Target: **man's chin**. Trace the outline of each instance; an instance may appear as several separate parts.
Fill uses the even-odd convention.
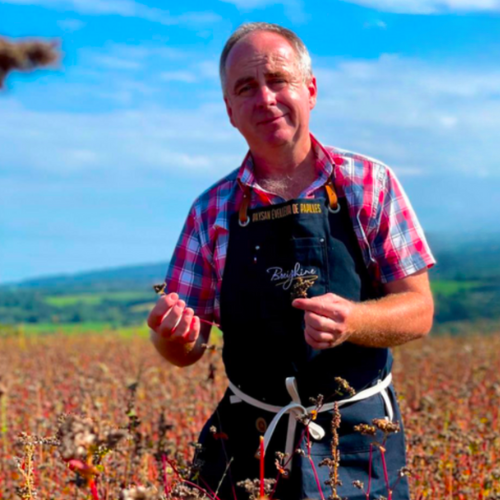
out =
[[[287,131],[280,131],[278,130],[267,134],[261,139],[260,143],[265,147],[282,147],[288,145],[293,145],[295,139],[294,135]]]

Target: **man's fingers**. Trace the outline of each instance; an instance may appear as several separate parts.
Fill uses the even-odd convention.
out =
[[[200,331],[200,320],[198,316],[194,316],[194,311],[191,309],[189,313],[184,314],[178,326],[172,335],[169,340],[177,342],[183,344],[190,343],[196,341],[199,335]]]
[[[333,294],[325,294],[327,295],[318,296],[310,298],[304,298],[296,299],[292,302],[292,306],[299,309],[306,311],[314,312],[324,316],[328,316],[328,313],[332,307],[333,303],[333,300],[336,296]]]
[[[175,340],[181,339],[189,334],[192,321],[194,315],[194,311],[190,308],[186,308],[183,312],[179,322],[174,328],[171,334],[170,339]]]
[[[154,330],[159,327],[165,315],[172,306],[177,302],[179,298],[175,292],[170,294],[161,296],[154,307],[151,311],[147,319],[147,323],[150,328]]]
[[[194,342],[198,337],[200,333],[200,328],[201,324],[200,322],[200,318],[196,316],[194,316],[191,321],[190,330],[185,340],[186,340],[187,343]]]
[[[330,343],[335,340],[339,336],[329,333],[323,331],[319,331],[309,325],[306,325],[305,332],[308,336],[316,342]]]
[[[305,324],[310,326],[316,330],[323,332],[326,332],[330,334],[334,334],[339,333],[339,325],[333,320],[325,316],[320,315],[312,312],[307,311],[304,316]]]
[[[319,342],[309,335],[309,334],[306,330],[305,335],[305,339],[308,344],[315,349],[322,350],[330,348],[334,345],[332,342],[325,342],[323,341]]]
[[[182,315],[186,305],[183,300],[179,300],[174,306],[170,308],[164,317],[159,327],[156,329],[157,333],[164,337],[170,337],[173,331],[178,325],[182,318]]]

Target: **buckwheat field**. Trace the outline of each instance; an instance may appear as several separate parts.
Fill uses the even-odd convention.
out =
[[[98,335],[13,337],[0,339],[0,499],[144,499],[217,498],[217,492],[205,490],[189,481],[196,472],[196,441],[200,430],[227,386],[219,350],[211,348],[197,365],[183,369],[170,366],[159,357],[147,338],[140,336],[128,339],[107,334]],[[500,336],[465,338],[430,338],[395,349],[394,376],[407,433],[408,469],[400,472],[409,475],[413,500],[487,500],[500,499],[500,429],[498,416],[500,403]],[[263,482],[261,478],[249,477],[247,498],[271,498],[273,481],[280,476],[279,462],[274,475]],[[397,487],[398,477],[388,477],[387,499],[391,498],[391,488]],[[374,443],[373,454],[383,453],[383,443]],[[368,499],[376,499],[360,484]],[[336,498],[333,489],[330,498]]]

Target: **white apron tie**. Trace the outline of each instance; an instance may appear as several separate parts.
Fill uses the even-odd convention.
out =
[[[294,450],[294,440],[297,421],[303,417],[307,417],[312,411],[317,409],[316,406],[312,406],[306,407],[301,404],[296,382],[295,377],[290,377],[286,379],[286,387],[292,401],[284,407],[267,404],[244,393],[229,380],[229,387],[235,395],[230,396],[230,402],[233,404],[243,401],[260,409],[276,414],[269,425],[264,435],[264,454],[277,425],[281,418],[287,413],[289,417],[285,449],[285,453],[291,458]],[[385,379],[377,381],[375,385],[363,390],[349,398],[325,404],[319,410],[320,413],[334,409],[335,402],[340,407],[346,404],[366,399],[381,392],[389,419],[392,421],[394,415],[393,408],[386,390],[392,382],[392,374],[390,373]],[[311,437],[315,440],[320,441],[325,435],[325,430],[315,422],[311,421],[308,426]],[[289,460],[285,468],[290,472],[292,460]]]

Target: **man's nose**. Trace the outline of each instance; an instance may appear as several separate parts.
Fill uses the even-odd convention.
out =
[[[263,85],[259,87],[257,94],[257,100],[259,105],[266,106],[270,106],[276,104],[276,96],[274,92],[267,85]]]

